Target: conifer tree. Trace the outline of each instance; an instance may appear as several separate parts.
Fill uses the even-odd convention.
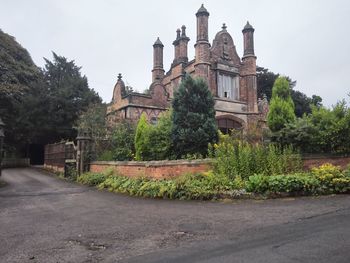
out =
[[[144,112],[138,122],[135,134],[135,143],[134,141],[135,147],[135,159],[138,161],[142,161],[144,156],[148,151],[147,146],[148,148],[149,142],[148,144],[149,136],[148,137],[149,129],[149,125],[147,121],[146,115]]]
[[[206,81],[200,78],[194,79],[187,75],[175,93],[172,105],[173,107],[173,113],[172,117],[173,123],[172,134],[174,153],[177,158],[188,155],[199,154],[203,156],[207,155],[208,144],[218,141],[217,140],[218,133],[215,119],[214,100],[212,95],[208,88]]]
[[[270,107],[267,120],[268,120],[268,125],[271,131],[275,132],[280,130],[285,127],[286,123],[290,123],[295,121],[294,104],[290,94],[289,81],[284,77],[278,77],[275,82],[272,91],[272,98],[270,102]]]

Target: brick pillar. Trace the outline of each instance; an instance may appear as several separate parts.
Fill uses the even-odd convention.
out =
[[[91,138],[92,137],[88,136],[87,132],[81,131],[79,131],[79,134],[77,138],[77,163],[76,161],[78,175],[80,175],[85,172],[89,170],[90,157],[91,151],[90,153],[91,145]]]

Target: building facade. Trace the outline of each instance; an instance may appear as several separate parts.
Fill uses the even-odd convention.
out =
[[[152,81],[149,90],[149,94],[130,92],[124,83],[120,74],[114,88],[112,101],[107,111],[107,118],[110,123],[114,123],[124,119],[135,121],[139,119],[142,113],[146,113],[150,122],[155,122],[161,112],[166,110],[170,107],[174,92],[178,87],[186,74],[196,77],[204,78],[207,82],[208,86],[214,97],[217,123],[220,130],[226,133],[230,129],[245,129],[265,123],[266,107],[258,105],[257,92],[256,65],[256,57],[254,51],[254,29],[248,22],[242,30],[243,36],[244,49],[242,59],[237,53],[234,42],[224,23],[211,44],[208,39],[209,13],[203,5],[196,13],[197,27],[197,33],[195,47],[195,57],[192,61],[188,59],[188,44],[190,39],[186,34],[186,26],[182,27],[176,31],[176,38],[173,43],[174,47],[174,58],[169,70],[165,72],[163,64],[163,45],[159,37],[153,45],[153,58]]]

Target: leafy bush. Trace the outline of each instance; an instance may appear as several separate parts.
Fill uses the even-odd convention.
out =
[[[246,183],[247,191],[251,192],[260,193],[294,193],[313,194],[317,193],[320,183],[317,179],[312,176],[308,174],[299,173],[299,174],[280,175],[268,176],[258,175],[250,176]]]
[[[213,168],[215,173],[224,176],[226,176],[232,180],[239,177],[246,181],[252,174],[273,175],[285,173],[297,172],[301,170],[301,157],[289,146],[282,148],[272,144],[267,146],[261,145],[255,145],[249,144],[243,141],[236,140],[228,135],[224,135],[220,134],[220,143],[209,146],[210,157],[213,158]]]
[[[112,150],[107,150],[103,151],[98,157],[97,160],[100,161],[114,161],[115,159],[114,160],[114,155]]]
[[[350,153],[350,107],[347,106],[344,100],[337,103],[331,110],[324,107],[312,107],[312,114],[306,115],[299,119],[294,123],[286,124],[284,128],[279,131],[274,133],[272,139],[277,142],[283,145],[290,144],[304,152],[313,153],[318,153],[322,152],[329,153]]]
[[[91,186],[95,186],[98,185],[103,182],[109,177],[113,174],[113,169],[107,169],[102,173],[100,173],[88,172],[81,175],[77,178],[77,182]]]
[[[350,176],[347,171],[342,172],[340,168],[341,167],[338,167],[328,163],[312,169],[311,171],[314,176],[319,180],[321,185],[324,192],[329,193],[344,193],[350,191]]]
[[[197,199],[204,200],[212,199],[221,195],[228,191],[241,188],[243,183],[238,180],[233,181],[215,175],[211,172],[203,174],[187,174],[174,179],[168,179],[158,180],[146,178],[131,178],[120,176],[113,176],[109,177],[103,182],[99,186],[100,189],[106,188],[110,191],[138,196],[156,198],[183,199],[189,200],[190,199]]]
[[[172,127],[171,116],[171,111],[168,111],[161,114],[156,125],[152,125],[148,123],[145,114],[142,115],[138,123],[135,136],[135,144],[136,152],[135,159],[140,161],[161,160],[167,159],[171,159],[171,131]]]
[[[265,193],[269,188],[268,177],[263,175],[253,175],[255,176],[250,176],[246,182],[246,190],[249,192],[261,193]]]
[[[342,193],[346,193],[350,191],[350,174],[346,171],[342,172],[339,167],[329,164],[325,164],[321,166],[312,169],[311,173],[301,173],[269,176],[259,175],[250,176],[246,184],[246,190],[250,192],[261,193],[281,193],[286,192],[288,193],[293,192],[305,194],[321,194]]]
[[[135,125],[129,122],[124,121],[126,122],[121,122],[116,125],[112,133],[112,149],[111,149],[113,157],[113,160],[121,161],[125,161],[132,160],[134,156],[135,150],[134,142],[135,130]]]
[[[105,181],[106,177],[104,174],[98,173],[88,172],[83,174],[77,178],[77,182],[91,186],[94,186],[99,184]]]
[[[71,181],[75,181],[77,178],[77,171],[75,165],[75,163],[71,164],[66,164],[64,175],[65,178]]]
[[[143,160],[144,156],[146,156],[149,152],[149,148],[148,150],[149,144],[148,140],[149,138],[149,125],[147,121],[147,118],[145,113],[143,113],[140,118],[137,125],[136,129],[134,142],[135,146],[135,159],[139,161]]]

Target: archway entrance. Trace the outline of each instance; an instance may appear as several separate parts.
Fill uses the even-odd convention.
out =
[[[235,120],[231,117],[221,117],[221,116],[216,119],[219,130],[224,134],[229,134],[233,131],[231,130],[242,130],[243,128],[243,127],[242,123],[236,120]]]

